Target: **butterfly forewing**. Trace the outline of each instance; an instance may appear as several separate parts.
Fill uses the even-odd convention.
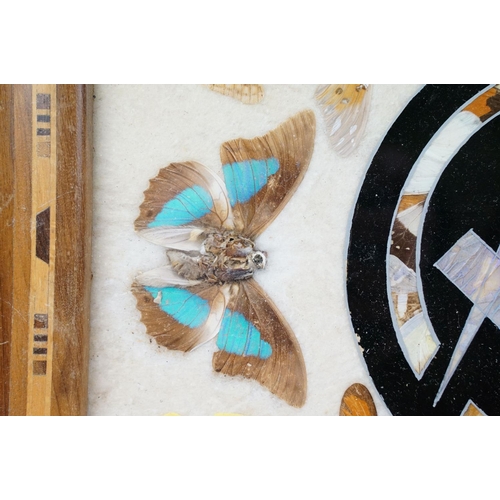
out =
[[[144,194],[144,201],[140,208],[140,214],[135,223],[135,228],[137,232],[150,241],[172,248],[177,248],[183,250],[199,250],[199,244],[196,240],[206,227],[233,229],[232,212],[226,193],[224,184],[220,178],[209,169],[196,162],[184,162],[182,163],[173,163],[160,170],[159,174],[150,181],[150,185]]]
[[[143,285],[137,281],[132,285],[132,290],[137,300],[137,306],[141,314],[141,320],[146,327],[148,334],[155,338],[158,344],[174,350],[188,351],[214,338],[218,333],[226,305],[226,299],[222,287],[206,283],[184,288],[173,286],[153,286]]]
[[[233,208],[235,228],[247,237],[254,238],[261,233],[277,216],[299,185],[309,164],[314,146],[315,130],[315,119],[313,111],[307,110],[294,116],[275,129],[264,136],[251,139],[237,139],[224,143],[221,147],[221,161],[230,204]]]
[[[331,84],[318,86],[315,96],[322,111],[328,137],[333,148],[340,156],[348,156],[357,147],[365,129],[368,114],[371,91],[371,86],[364,84]]]
[[[235,376],[239,375],[256,380],[276,395],[294,407],[302,407],[305,402],[307,387],[305,364],[300,347],[291,329],[275,305],[255,281],[252,279],[231,285],[231,292],[217,340],[217,346],[220,350],[214,353],[213,364],[215,371],[225,374]]]

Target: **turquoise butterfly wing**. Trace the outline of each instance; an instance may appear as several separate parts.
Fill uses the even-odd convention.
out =
[[[227,299],[218,286],[202,283],[186,288],[181,288],[167,283],[156,286],[144,285],[140,274],[131,288],[137,300],[137,306],[141,314],[141,321],[145,324],[148,334],[155,338],[158,344],[174,350],[189,351],[213,339],[219,331],[226,308]]]
[[[292,406],[299,407],[304,406],[307,390],[307,380],[305,364],[299,344],[292,330],[276,306],[254,279],[249,279],[231,285],[232,290],[217,339],[218,350],[213,357],[213,366],[215,371],[228,375],[235,376],[239,375],[256,380],[269,390]]]
[[[173,163],[160,170],[157,176],[151,180],[148,188],[144,193],[144,201],[140,207],[140,214],[135,223],[135,229],[142,236],[152,242],[170,248],[188,251],[199,251],[204,230],[208,227],[220,229],[233,229],[232,212],[224,183],[215,173],[201,164],[194,162],[185,162],[181,163]]]
[[[237,231],[253,239],[263,232],[282,210],[301,182],[309,165],[313,150],[316,127],[315,117],[313,111],[307,110],[297,114],[264,136],[251,139],[236,139],[223,144],[220,151],[223,173],[234,218],[234,224]]]
[[[162,286],[142,285],[140,275],[133,287],[142,321],[146,326],[148,334],[155,338],[158,344],[176,350],[189,351],[216,337],[216,345],[219,350],[214,353],[213,364],[215,372],[254,379],[292,406],[300,407],[304,405],[307,389],[307,381],[305,365],[300,347],[290,327],[273,302],[253,279],[222,285],[201,284],[185,288],[166,285]]]

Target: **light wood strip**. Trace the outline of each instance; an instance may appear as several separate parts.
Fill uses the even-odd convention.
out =
[[[56,240],[56,128],[57,118],[56,95],[56,85],[32,85],[32,184],[34,188],[32,192],[31,260],[30,315],[33,319],[30,323],[28,342],[28,376],[27,415],[50,415],[53,347],[54,304],[54,275]],[[46,366],[45,375],[35,368],[34,322],[35,314],[46,314],[48,318]],[[40,235],[37,227],[38,217],[41,213],[49,213],[49,232],[48,251],[40,252]],[[50,143],[49,154],[40,154],[40,144]],[[50,117],[48,122],[38,120],[39,115]],[[48,253],[48,262],[40,255]]]

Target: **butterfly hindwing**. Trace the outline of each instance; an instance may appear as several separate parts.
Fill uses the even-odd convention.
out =
[[[357,146],[365,128],[368,114],[371,91],[371,86],[364,84],[332,84],[318,86],[315,96],[323,113],[324,122],[326,126],[328,137],[333,148],[340,156],[349,156]]]
[[[261,233],[277,216],[299,185],[309,164],[313,152],[315,133],[315,119],[313,111],[307,110],[297,114],[264,136],[251,139],[237,139],[224,143],[221,147],[221,155],[222,167],[230,204],[233,208],[235,229],[248,237],[254,238]]]
[[[213,364],[215,371],[232,376],[240,375],[256,380],[276,395],[294,407],[302,407],[305,402],[307,387],[305,364],[300,347],[291,329],[279,311],[255,280],[251,279],[232,284],[230,296],[217,339],[217,346],[220,350],[214,353]]]
[[[199,250],[199,244],[195,241],[205,226],[232,229],[232,212],[227,196],[224,184],[220,178],[208,168],[196,162],[184,162],[182,163],[173,163],[160,170],[157,176],[150,181],[150,185],[144,194],[144,201],[140,208],[140,214],[135,223],[135,228],[138,233],[150,241],[172,248],[177,248],[183,250]]]
[[[188,351],[210,340],[216,336],[219,330],[226,306],[226,299],[219,286],[202,282],[196,285],[188,287],[180,287],[153,281],[151,277],[154,272],[145,273],[150,277],[142,279],[140,275],[132,286],[132,290],[137,300],[137,306],[141,314],[141,321],[145,324],[148,334],[155,338],[158,344],[174,350]]]

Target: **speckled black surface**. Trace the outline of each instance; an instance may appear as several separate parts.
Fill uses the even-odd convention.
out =
[[[500,415],[498,355],[500,351],[500,331],[489,320],[485,321],[436,407],[433,402],[472,304],[433,264],[466,232],[472,227],[495,251],[500,243],[500,229],[497,224],[500,207],[500,162],[499,119],[490,121],[466,143],[445,170],[431,199],[422,237],[421,270],[425,300],[434,329],[441,342],[441,347],[420,381],[416,379],[399,346],[394,330],[388,302],[386,268],[387,245],[393,216],[402,188],[413,165],[429,141],[445,121],[460,107],[484,88],[485,85],[426,85],[410,102],[388,132],[373,159],[362,186],[353,216],[347,262],[347,294],[353,329],[359,337],[367,367],[379,392],[393,415],[459,415],[470,398],[489,415]]]

